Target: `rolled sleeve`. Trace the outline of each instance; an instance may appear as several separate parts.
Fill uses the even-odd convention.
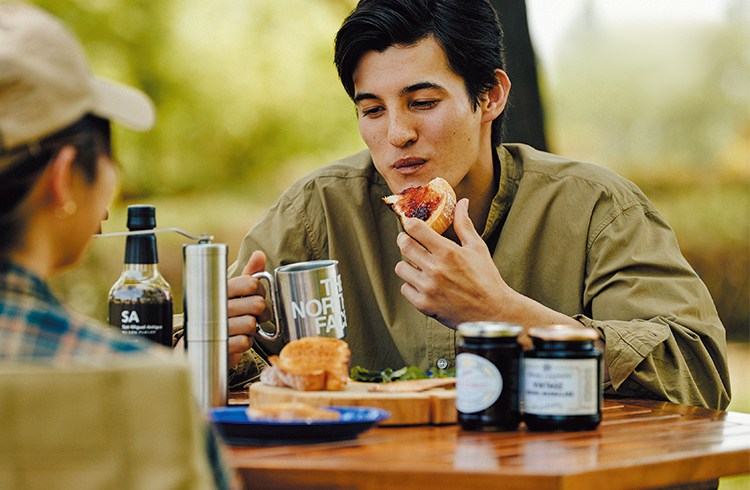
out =
[[[605,354],[611,382],[604,388],[609,392],[627,396],[643,396],[650,393],[673,402],[724,409],[728,405],[730,397],[724,330],[706,287],[681,255],[672,231],[660,215],[644,206],[639,205],[626,208],[609,221],[597,236],[591,247],[587,290],[589,318],[578,318],[581,322],[598,330],[606,345]]]

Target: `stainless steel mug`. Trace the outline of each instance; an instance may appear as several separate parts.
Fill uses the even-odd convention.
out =
[[[186,346],[194,393],[201,409],[208,409],[227,405],[228,335],[227,292],[227,244],[198,243],[183,245],[184,316],[186,335]]]
[[[257,278],[269,281],[271,299],[277,326],[281,326],[285,340],[289,342],[304,337],[320,336],[341,339],[345,337],[347,324],[343,299],[341,279],[337,260],[319,260],[286,265],[276,268],[273,275],[264,271],[252,275]]]

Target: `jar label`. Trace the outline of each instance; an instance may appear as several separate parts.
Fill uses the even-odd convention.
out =
[[[470,353],[461,353],[456,356],[456,407],[459,412],[466,413],[475,413],[485,410],[493,405],[499,398],[503,388],[503,381],[501,373],[493,363],[486,358]]]
[[[524,411],[529,414],[540,415],[597,415],[599,408],[598,359],[555,359],[525,358],[524,363]]]

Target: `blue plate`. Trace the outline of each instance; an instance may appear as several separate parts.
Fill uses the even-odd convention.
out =
[[[382,421],[387,419],[392,415],[387,410],[371,407],[327,407],[340,413],[341,417],[339,421],[299,422],[281,422],[250,420],[247,415],[245,406],[213,408],[207,411],[208,417],[216,426],[226,442],[233,445],[261,445],[302,444],[352,439]]]

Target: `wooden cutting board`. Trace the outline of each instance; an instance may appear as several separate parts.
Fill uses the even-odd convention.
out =
[[[249,390],[249,404],[252,406],[260,404],[290,402],[304,402],[320,406],[369,406],[388,410],[392,415],[389,419],[380,423],[380,425],[421,425],[432,424],[437,425],[457,423],[457,412],[455,407],[456,389],[436,388],[419,392],[395,393],[372,392],[368,391],[374,384],[350,381],[343,391],[299,391],[284,387],[272,387],[259,382],[251,384]]]

